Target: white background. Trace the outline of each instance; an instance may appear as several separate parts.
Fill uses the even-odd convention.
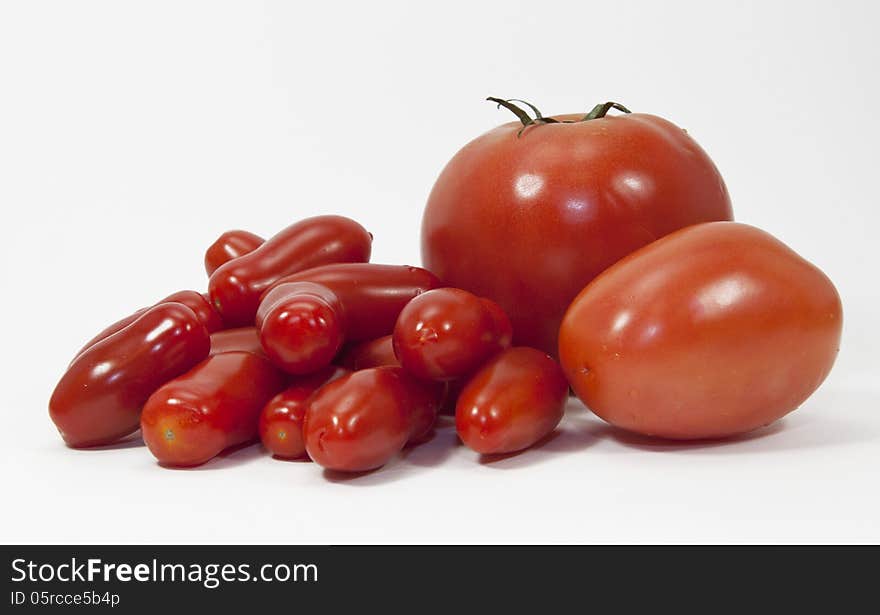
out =
[[[877,5],[872,2],[505,2],[312,2],[6,2],[0,5],[0,246],[2,253],[0,452],[3,479],[0,536],[2,542],[389,542],[880,541],[880,414],[877,245],[880,44],[876,41]],[[722,169],[738,218],[771,231],[829,273],[844,300],[845,326],[841,355],[828,381],[802,408],[779,424],[735,443],[679,445],[643,442],[619,436],[574,403],[559,435],[541,448],[487,465],[458,445],[450,428],[379,472],[346,481],[329,481],[315,464],[272,461],[255,445],[190,472],[161,469],[142,446],[87,452],[65,449],[45,409],[53,386],[77,347],[109,322],[180,288],[204,289],[203,250],[221,231],[241,226],[267,236],[301,217],[333,211],[357,218],[375,235],[374,262],[417,263],[421,209],[443,164],[469,139],[512,117],[483,100],[486,95],[527,98],[548,114],[583,111],[608,98],[668,118],[689,130]]]

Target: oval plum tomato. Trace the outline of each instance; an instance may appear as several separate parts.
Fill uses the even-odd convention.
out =
[[[393,339],[394,351],[402,366],[416,377],[433,380],[450,380],[470,374],[495,352],[501,349],[502,338],[507,336],[501,309],[497,306],[488,308],[489,302],[461,289],[453,288],[440,288],[423,293],[408,303],[402,310],[394,328]]]
[[[256,322],[262,346],[266,354],[275,364],[289,373],[297,375],[308,374],[329,365],[343,344],[345,337],[345,323],[343,309],[336,295],[323,286],[306,282],[291,282],[274,287],[264,297],[256,314]]]
[[[206,357],[210,347],[208,331],[192,310],[180,303],[161,303],[144,311],[125,327],[85,349],[71,364],[55,388],[49,403],[50,416],[67,444],[72,447],[84,447],[111,443],[137,430],[142,408],[152,393],[166,382],[188,370]]]
[[[488,362],[469,380],[460,394],[456,406],[456,428],[459,436],[466,446],[482,454],[499,454],[515,452],[531,446],[553,431],[562,419],[568,395],[568,384],[559,365],[547,353],[527,347],[515,347],[498,354]]]
[[[284,390],[271,399],[262,410],[259,419],[259,434],[263,445],[273,456],[284,459],[293,459],[305,456],[305,445],[303,437],[303,423],[308,400],[322,386],[328,382],[347,374],[349,370],[329,365],[327,368],[309,375],[297,378]]]
[[[676,439],[718,438],[746,432],[771,423],[797,408],[825,379],[837,355],[842,325],[842,303],[832,283],[821,271],[767,233],[749,226],[728,221],[685,228],[633,253],[600,275],[575,298],[563,320],[559,339],[561,363],[575,392],[593,412],[613,425],[641,434]]]
[[[360,472],[375,469],[385,464],[409,442],[421,439],[433,424],[442,394],[442,388],[435,383],[425,383],[417,380],[398,367],[385,366],[358,371],[333,381],[319,389],[311,399],[306,413],[303,431],[308,455],[321,466],[337,471]]]
[[[204,324],[210,334],[223,329],[223,322],[206,295],[192,290],[184,290],[172,294],[156,303],[153,307],[165,303],[177,303],[185,305],[193,311],[198,319]],[[108,326],[83,345],[75,356],[74,360],[90,347],[128,326],[136,320],[150,308],[142,308],[128,316]]]
[[[284,229],[251,252],[227,262],[216,270],[209,279],[209,293],[212,301],[228,327],[252,325],[263,292],[283,276],[325,264],[345,262],[364,262],[369,260],[372,237],[360,224],[346,217],[329,215],[304,219]]]
[[[429,197],[422,222],[422,257],[424,266],[448,284],[496,301],[512,321],[515,345],[534,346],[555,356],[559,323],[568,304],[589,281],[621,257],[677,229],[697,223],[733,219],[730,201],[723,179],[706,153],[683,129],[658,116],[636,113],[606,117],[610,105],[599,105],[587,116],[570,115],[531,121],[515,104],[499,101],[520,114],[521,122],[506,123],[473,140],[458,152],[440,174]]]
[[[209,247],[205,253],[204,262],[207,275],[212,275],[214,271],[227,262],[251,252],[264,243],[264,238],[244,230],[231,230],[223,233]]]
[[[284,387],[286,380],[283,374],[264,357],[245,351],[233,351],[210,356],[184,374],[166,383],[152,394],[145,404],[141,418],[141,430],[146,445],[160,463],[173,466],[194,466],[208,461],[227,448],[246,443],[257,439],[260,412],[267,402]]]

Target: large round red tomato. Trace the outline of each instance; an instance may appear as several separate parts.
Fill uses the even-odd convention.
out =
[[[513,321],[515,344],[537,347],[555,356],[558,330],[565,309],[578,292],[599,273],[627,254],[675,230],[695,223],[733,219],[726,185],[709,157],[683,129],[657,116],[635,113],[605,117],[609,105],[598,105],[588,117],[571,115],[533,121],[523,114],[521,123],[513,122],[499,126],[469,143],[445,167],[430,194],[422,226],[422,255],[425,266],[448,284],[497,301]],[[518,113],[519,109],[505,100],[500,102]]]
[[[646,435],[677,439],[719,438],[747,432],[772,422],[797,408],[826,378],[838,353],[842,324],[841,298],[827,276],[775,238],[754,227],[729,221],[684,228],[626,257],[596,278],[571,304],[562,322],[559,341],[560,362],[575,392],[593,412],[613,425]]]

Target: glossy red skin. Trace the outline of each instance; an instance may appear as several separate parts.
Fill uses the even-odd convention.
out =
[[[345,309],[347,324],[346,338],[350,342],[370,340],[390,334],[400,312],[409,301],[423,292],[440,286],[440,280],[427,270],[416,267],[362,263],[327,265],[287,276],[276,283],[307,281],[323,285],[336,295]]]
[[[560,355],[565,372],[577,395],[601,418],[622,428],[650,436],[678,439],[720,438],[746,432],[773,422],[795,409],[824,381],[837,355],[842,325],[842,303],[832,283],[821,271],[767,233],[750,226],[730,222],[701,225],[682,230],[636,252],[602,274],[577,297],[566,314],[560,333]]]
[[[507,315],[497,303],[487,298],[481,298],[481,302],[490,314],[494,323],[494,337],[496,344],[498,350],[504,350],[512,346],[513,332],[512,323]]]
[[[482,454],[501,454],[514,452],[527,448],[551,433],[562,419],[569,388],[560,366],[546,353],[529,347],[515,347],[498,354],[483,366],[468,382],[460,393],[456,407],[456,430],[464,445]]]
[[[319,216],[303,220],[286,228],[254,250],[223,265],[212,274],[209,281],[209,293],[213,303],[229,327],[252,325],[262,295],[270,286],[284,276],[315,267],[332,263],[365,262],[369,260],[372,238],[364,228],[352,220],[341,216]]]
[[[174,293],[156,303],[153,307],[160,304],[173,302],[185,305],[191,309],[211,333],[218,331],[223,328],[223,323],[218,313],[213,308],[207,296],[195,291],[186,290]],[[142,308],[130,315],[114,323],[103,330],[86,343],[76,354],[74,360],[86,350],[100,341],[123,329],[136,320],[151,308]]]
[[[386,366],[399,366],[400,364],[394,353],[391,334],[376,339],[364,341],[347,349],[337,363],[354,371],[375,367]]]
[[[442,171],[428,199],[422,226],[422,258],[424,266],[448,284],[497,301],[513,322],[514,344],[537,347],[555,356],[560,319],[569,303],[591,279],[626,254],[684,226],[708,221],[733,219],[730,199],[720,174],[708,156],[686,132],[662,118],[636,113],[582,122],[537,125],[528,128],[517,138],[521,123],[508,123],[489,131],[461,149]],[[561,119],[578,119],[583,116],[569,115]]]
[[[294,383],[271,399],[262,410],[259,419],[259,434],[263,446],[276,457],[286,459],[294,459],[304,457],[306,453],[303,435],[303,424],[308,401],[315,392],[326,383],[349,373],[348,369],[332,366],[323,370],[295,380]]]
[[[256,315],[261,344],[266,354],[277,366],[294,375],[309,374],[330,364],[339,351],[345,339],[345,314],[336,295],[321,285],[304,282],[292,282],[273,287],[264,297]]]
[[[499,349],[498,330],[494,313],[488,309],[482,299],[464,290],[453,288],[442,288],[429,291],[418,296],[404,307],[394,327],[393,342],[395,353],[401,364],[407,371],[419,378],[434,380],[452,380],[470,374]]]
[[[126,327],[88,348],[74,360],[56,387],[49,403],[50,415],[68,446],[85,447],[111,443],[137,430],[142,407],[152,393],[166,382],[188,370],[208,355],[210,343],[208,331],[189,307],[176,303],[163,303],[147,310]]]
[[[394,366],[387,366],[391,369],[396,370],[408,395],[408,413],[410,417],[410,430],[407,445],[417,444],[427,440],[432,433],[440,410],[445,399],[446,391],[446,383],[428,381],[415,378],[400,367]]]
[[[493,317],[495,326],[496,351],[504,350],[510,347],[512,343],[512,326],[510,320],[497,303],[481,297],[481,301]],[[468,374],[457,379],[447,381],[443,399],[439,412],[443,415],[454,415],[458,398],[470,375]]]
[[[256,327],[240,327],[242,328],[229,329],[212,333],[210,337],[211,347],[210,352],[211,356],[222,352],[243,351],[251,352],[265,357],[265,353],[260,342],[259,333]]]
[[[411,440],[423,438],[432,408],[435,416],[439,397],[431,401],[429,392],[400,368],[385,366],[357,371],[325,385],[312,396],[306,413],[303,431],[308,455],[318,464],[332,470],[351,472],[368,471],[384,465]]]
[[[199,319],[206,327],[211,334],[224,328],[224,322],[217,311],[213,308],[209,295],[187,290],[177,292],[163,299],[160,303],[171,302],[181,303],[192,309]]]
[[[204,263],[207,275],[211,276],[219,267],[230,261],[253,251],[264,243],[264,238],[250,232],[242,230],[231,230],[223,233],[210,245],[205,254]]]
[[[186,373],[169,382],[153,393],[145,405],[141,418],[141,430],[146,445],[161,464],[172,466],[193,466],[205,463],[227,448],[257,440],[259,415],[265,404],[285,386],[285,376],[265,358],[249,352],[241,351],[217,354],[206,359]]]

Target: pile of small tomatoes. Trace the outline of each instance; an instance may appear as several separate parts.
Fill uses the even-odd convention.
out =
[[[241,229],[225,232],[206,250],[207,292],[181,290],[108,326],[78,351],[52,394],[48,411],[67,445],[79,449],[110,444],[139,431],[148,448],[163,466],[193,466],[207,462],[225,450],[258,440],[277,458],[308,458],[331,470],[362,473],[382,466],[405,448],[430,439],[440,414],[453,414],[458,437],[470,448],[484,455],[513,453],[542,442],[560,423],[571,389],[593,413],[614,426],[648,436],[686,440],[731,437],[769,424],[800,406],[827,377],[838,351],[842,322],[841,301],[831,281],[817,268],[762,230],[735,222],[725,182],[711,160],[686,131],[659,117],[635,113],[614,102],[596,105],[588,114],[547,117],[528,102],[491,98],[518,117],[462,147],[443,170],[429,197],[422,228],[423,267],[369,263],[373,236],[354,220],[333,214],[298,221],[267,240]]]

